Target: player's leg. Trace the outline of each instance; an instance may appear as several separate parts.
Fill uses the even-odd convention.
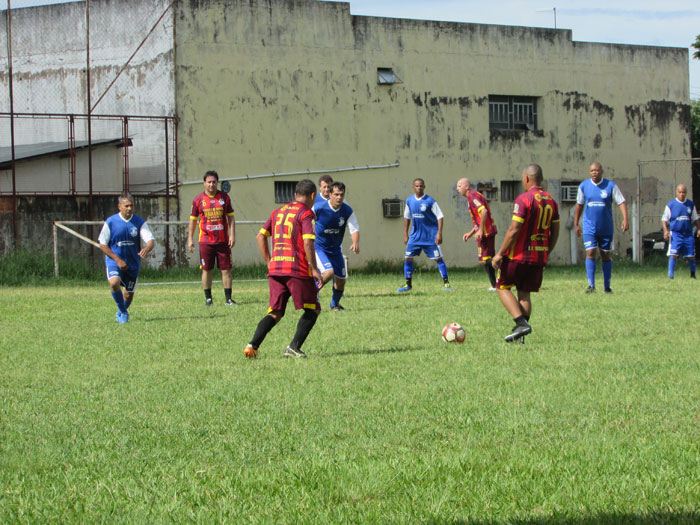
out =
[[[199,243],[200,261],[200,266],[202,270],[202,285],[205,297],[205,306],[212,306],[213,302],[211,291],[212,283],[212,274],[216,259],[216,252],[215,245]]]
[[[321,281],[317,285],[319,290],[334,277],[334,270],[328,254],[320,248],[316,250],[316,264],[318,269],[321,274]]]
[[[683,252],[685,255],[689,265],[690,275],[691,278],[695,279],[696,268],[695,247],[695,241],[694,237],[691,232],[691,234],[686,236],[683,240]]]
[[[253,337],[245,348],[244,353],[245,357],[250,358],[258,358],[258,349],[267,335],[280,320],[284,316],[287,302],[290,295],[286,282],[288,278],[272,276],[268,278],[269,282],[269,307],[267,313],[259,322]]]
[[[318,295],[316,287],[312,279],[290,278],[289,283],[289,287],[296,309],[303,309],[304,311],[297,324],[295,335],[284,353],[284,357],[298,357],[303,358],[307,357],[302,348],[321,311],[321,307],[318,301]]]
[[[528,265],[520,264],[503,258],[498,276],[497,285],[499,297],[503,305],[512,317],[515,324],[510,334],[505,337],[505,342],[514,342],[523,338],[532,331],[531,327],[528,321],[530,311],[523,306],[523,302],[527,308],[532,308],[529,304],[529,291],[521,291],[521,288],[525,289],[527,276]],[[514,285],[519,293],[517,298],[510,290]]]
[[[409,242],[407,246],[405,254],[404,265],[405,285],[397,289],[398,292],[407,292],[412,290],[412,277],[414,269],[413,261],[415,256],[420,254],[421,250],[420,247],[415,247]]]
[[[595,292],[596,257],[596,253],[598,246],[598,240],[597,236],[585,233],[583,235],[584,246],[586,253],[585,265],[588,283],[588,287],[585,293],[591,293]]]
[[[487,237],[482,237],[481,241],[478,244],[478,258],[479,262],[484,268],[489,278],[491,286],[488,291],[496,291],[496,272],[491,264],[491,260],[495,254],[495,234]]]
[[[436,262],[441,276],[443,280],[443,290],[448,291],[452,291],[449,281],[446,265],[443,258],[443,254],[440,245],[434,244],[429,247],[425,248],[424,250],[427,256]]]
[[[604,289],[605,293],[612,293],[611,287],[610,287],[612,271],[612,259],[611,255],[612,247],[612,236],[600,237],[599,245],[599,249],[601,257],[601,264],[604,283]]]
[[[345,263],[345,258],[343,257],[342,250],[329,257],[334,275],[332,293],[332,297],[330,305],[330,309],[334,311],[345,310],[340,304],[340,301],[343,295],[347,277],[347,269]]]
[[[217,263],[222,275],[222,283],[225,295],[225,305],[228,306],[237,305],[238,303],[232,299],[232,275],[231,271],[232,267],[231,250],[227,243],[222,243],[218,245],[217,252]]]
[[[111,294],[118,308],[116,315],[116,320],[120,323],[127,322],[121,318],[127,315],[127,309],[121,289],[121,272],[116,262],[111,259],[106,259],[106,272]]]

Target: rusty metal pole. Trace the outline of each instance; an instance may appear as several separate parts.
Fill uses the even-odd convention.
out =
[[[89,4],[89,0],[86,0],[86,10],[85,14],[86,18],[86,86],[87,108],[88,161],[89,195],[89,220],[94,220],[93,201],[93,189],[92,156],[91,114],[91,84],[90,61],[90,27]]]
[[[12,189],[13,227],[14,250],[18,248],[20,244],[19,225],[19,220],[17,206],[16,175],[15,133],[14,130],[14,110],[13,87],[13,79],[12,56],[11,42],[12,38],[11,33],[11,1],[7,0],[7,9],[6,13],[7,33],[8,67],[8,77],[9,91],[10,111],[11,155]]]
[[[77,190],[76,181],[76,168],[75,145],[75,120],[74,115],[70,115],[69,120],[69,168],[71,191],[72,195],[76,195]]]
[[[164,119],[165,143],[165,172],[166,194],[166,221],[170,221],[170,198],[169,167],[168,120],[167,118]],[[171,267],[170,240],[170,225],[168,224],[165,231],[166,237],[166,241],[165,246],[166,250],[165,259],[165,264],[168,269]]]
[[[123,146],[123,158],[124,162],[123,171],[123,192],[128,194],[130,190],[129,171],[129,156],[128,149],[129,145],[128,128],[128,117],[124,116],[123,119],[123,128],[122,132]]]

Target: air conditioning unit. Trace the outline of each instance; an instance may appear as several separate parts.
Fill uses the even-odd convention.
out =
[[[386,198],[382,200],[383,216],[386,218],[398,218],[403,217],[403,201],[400,199],[394,199]]]

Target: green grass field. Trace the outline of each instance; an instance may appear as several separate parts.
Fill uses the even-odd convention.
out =
[[[199,285],[139,286],[128,325],[118,325],[106,282],[0,288],[0,523],[39,522],[468,523],[700,523],[700,357],[698,353],[697,282],[688,280],[685,267],[669,282],[663,269],[618,265],[613,272],[613,295],[585,295],[585,271],[581,268],[549,268],[542,291],[534,296],[533,333],[522,346],[502,342],[513,324],[480,270],[452,273],[453,293],[444,293],[436,270],[416,275],[411,295],[394,294],[402,276],[350,276],[343,312],[327,313],[330,290],[322,291],[324,311],[305,345],[309,360],[282,359],[282,353],[292,336],[299,314],[293,311],[268,335],[257,361],[246,361],[241,353],[266,309],[267,283],[234,281],[234,296],[242,305],[226,309],[220,285],[214,287],[215,307],[205,310]],[[459,321],[468,331],[463,345],[442,343],[439,331],[448,321]]]

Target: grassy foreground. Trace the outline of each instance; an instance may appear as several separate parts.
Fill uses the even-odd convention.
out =
[[[481,271],[452,274],[453,293],[442,292],[437,271],[416,275],[412,295],[395,294],[401,276],[359,276],[349,279],[344,313],[327,313],[329,290],[322,291],[324,311],[306,344],[307,360],[282,359],[299,315],[291,310],[263,344],[259,361],[246,362],[241,352],[266,308],[267,283],[234,281],[234,296],[242,305],[224,308],[222,290],[215,288],[215,306],[205,310],[199,285],[139,286],[128,325],[118,325],[106,283],[68,286],[0,288],[0,522],[82,522],[453,523],[697,523],[700,519],[700,403],[697,307],[698,283],[687,279],[684,269],[669,283],[662,269],[615,267],[612,295],[585,295],[584,269],[553,268],[546,272],[544,289],[534,296],[533,333],[524,345],[507,345],[501,340],[513,325]],[[439,330],[450,320],[464,324],[468,339],[463,345],[442,343]]]

